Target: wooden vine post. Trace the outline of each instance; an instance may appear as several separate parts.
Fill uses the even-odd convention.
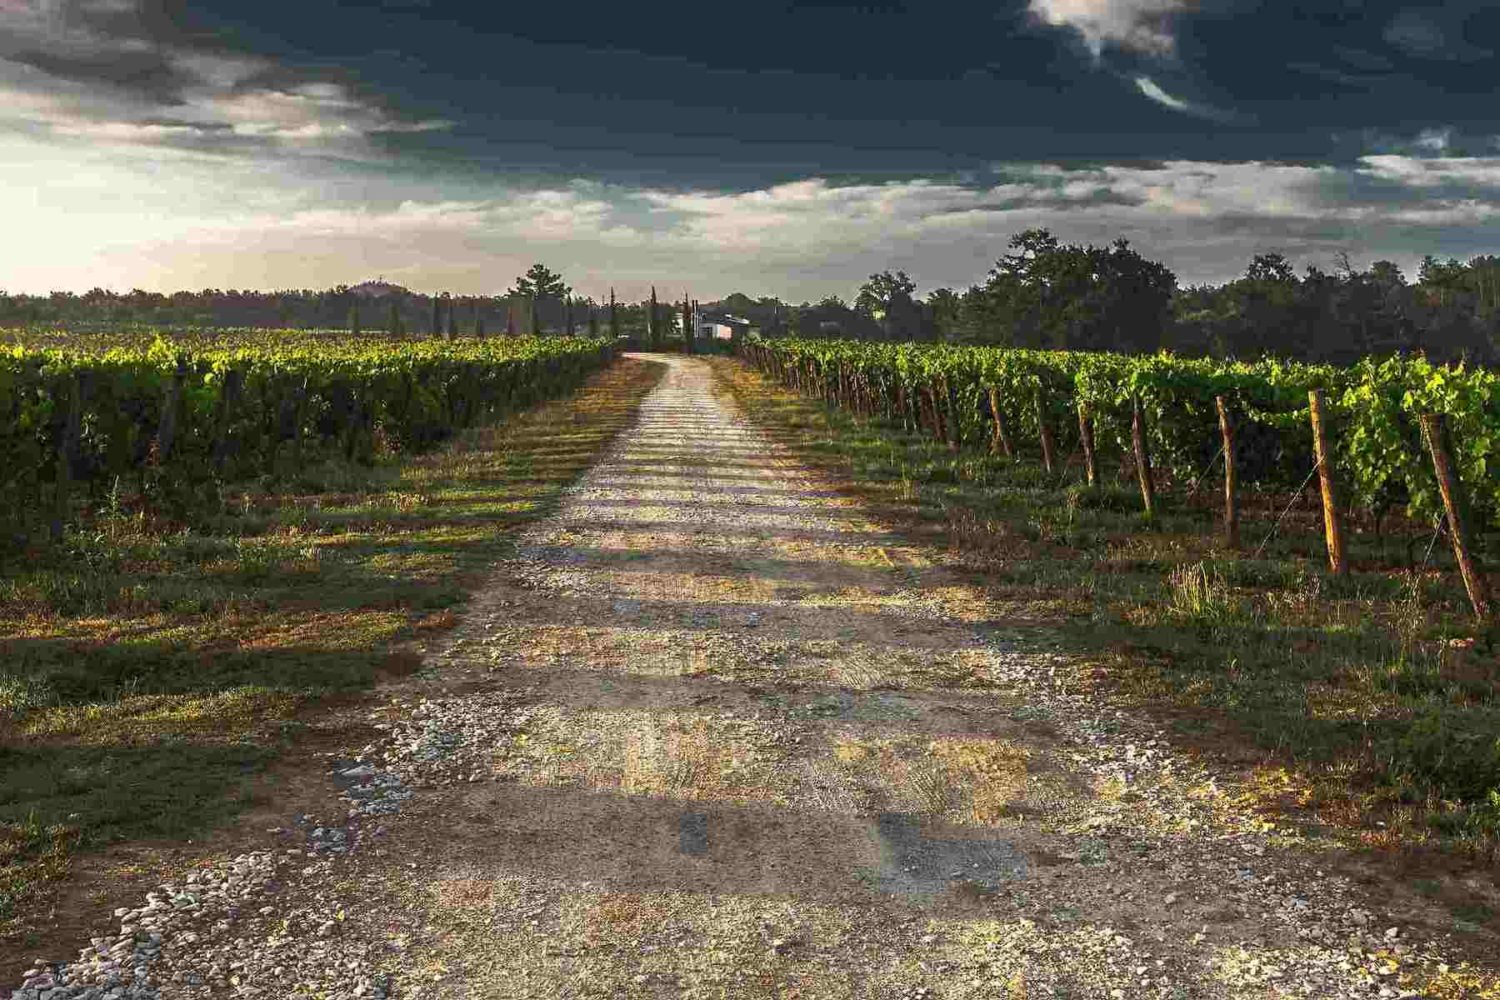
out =
[[[941,436],[941,428],[936,403],[936,396],[930,385],[922,387],[921,397],[926,414],[925,419],[932,437],[936,439]]]
[[[1238,549],[1240,544],[1239,527],[1237,463],[1235,444],[1235,429],[1226,399],[1223,395],[1216,395],[1215,400],[1223,445],[1225,468],[1224,493],[1224,529],[1226,546],[1230,549]]]
[[[1052,429],[1047,419],[1046,408],[1040,388],[1035,399],[1035,414],[1039,429],[1039,436],[1042,454],[1044,469],[1050,475],[1054,473],[1055,463],[1055,445]]]
[[[233,447],[231,432],[236,409],[243,391],[244,382],[242,373],[237,369],[229,369],[224,374],[221,385],[215,424],[215,434],[212,452],[212,459],[216,475],[222,476]]]
[[[990,450],[991,454],[999,452],[1009,459],[1014,459],[1014,447],[1008,431],[1000,404],[998,389],[992,386],[988,388],[988,397],[993,424]]]
[[[1309,406],[1324,518],[1326,544],[1331,572],[1336,575],[1346,575],[1348,571],[1347,557],[1342,519],[1339,508],[1328,433],[1325,394],[1320,388],[1309,391]]]
[[[1452,457],[1451,443],[1445,417],[1438,413],[1423,413],[1419,418],[1431,455],[1448,523],[1450,539],[1465,587],[1477,618],[1482,622],[1488,622],[1491,615],[1491,605],[1483,572],[1472,546],[1469,530],[1467,500]]]
[[[1091,487],[1097,485],[1098,477],[1093,423],[1091,410],[1087,402],[1081,400],[1078,405],[1078,415],[1080,439],[1084,459],[1087,485]]]
[[[182,391],[188,372],[185,358],[179,358],[165,391],[155,440],[156,448],[156,463],[159,467],[167,462],[172,452],[177,432],[178,412],[182,396]]]
[[[962,432],[960,424],[955,394],[945,373],[939,375],[939,382],[942,404],[942,410],[945,427],[945,438],[947,446],[950,452],[958,452]]]
[[[83,397],[85,392],[84,375],[81,371],[69,380],[67,408],[61,425],[57,448],[54,502],[54,509],[49,531],[54,540],[61,539],[71,512],[70,501],[74,470],[77,465],[81,434]]]
[[[1137,474],[1143,502],[1144,511],[1147,517],[1153,517],[1155,512],[1155,485],[1146,432],[1145,417],[1139,396],[1134,396],[1132,400],[1132,443]]]

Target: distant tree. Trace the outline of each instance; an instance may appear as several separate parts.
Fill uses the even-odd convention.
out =
[[[358,298],[356,297],[351,300],[348,323],[349,329],[352,336],[359,336],[361,333]]]
[[[444,293],[444,297],[446,301],[447,327],[447,336],[450,340],[459,336],[459,324],[457,318],[457,313],[456,304],[448,293]]]
[[[893,274],[888,271],[871,275],[870,279],[861,286],[856,297],[854,308],[877,322],[887,340],[912,337],[919,333],[920,313],[913,298],[916,288],[915,284],[902,270]]]
[[[1046,229],[1030,229],[1014,236],[1008,244],[1013,252],[998,259],[982,291],[986,300],[979,310],[988,326],[1011,333],[1014,346],[1125,351],[1156,350],[1161,344],[1176,286],[1176,276],[1165,266],[1142,257],[1122,238],[1107,247],[1063,245]]]
[[[389,331],[392,336],[400,336],[402,332],[401,315],[398,301],[393,295],[389,304]]]
[[[431,336],[439,338],[442,334],[441,311],[441,300],[438,294],[434,293],[432,300]]]
[[[609,316],[609,325],[610,335],[612,339],[618,339],[620,334],[618,310],[614,290],[612,287],[610,291]]]
[[[964,301],[962,296],[949,288],[940,288],[927,295],[926,305],[932,329],[936,338],[940,340],[956,340],[960,339]]]
[[[529,333],[541,333],[541,304],[561,303],[572,292],[561,276],[541,263],[535,263],[521,276],[516,279],[512,294],[521,296],[529,302]]]
[[[659,316],[657,294],[653,284],[649,302],[649,312],[647,318],[647,338],[652,349],[658,348],[660,344]]]
[[[1423,257],[1419,269],[1419,283],[1430,295],[1436,305],[1447,306],[1465,285],[1466,270],[1464,265],[1451,258],[1445,262],[1440,261],[1430,254]]]
[[[1247,268],[1245,277],[1251,281],[1269,284],[1292,285],[1297,281],[1293,267],[1286,257],[1278,252],[1267,252],[1254,255]]]
[[[552,271],[543,264],[535,262],[525,274],[517,278],[512,293],[519,295],[544,299],[562,299],[570,294],[571,290],[560,274]]]

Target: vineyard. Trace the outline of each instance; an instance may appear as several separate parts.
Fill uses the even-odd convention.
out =
[[[293,476],[308,464],[328,457],[366,463],[378,454],[417,451],[488,417],[515,412],[573,387],[612,355],[613,348],[598,340],[551,338],[400,340],[239,332],[181,340],[113,338],[0,347],[0,406],[7,408],[0,429],[0,531],[21,540],[61,534],[78,513],[125,493],[147,498],[167,511],[184,511],[211,499],[226,482]]]
[[[1223,470],[1226,499],[1224,529],[1229,546],[1238,548],[1240,493],[1300,493],[1318,477],[1327,511],[1330,564],[1340,574],[1347,568],[1341,533],[1346,512],[1361,509],[1378,525],[1395,513],[1449,532],[1475,609],[1484,615],[1488,601],[1471,537],[1500,527],[1500,376],[1491,370],[1436,366],[1418,358],[1367,359],[1348,368],[1267,360],[1245,363],[1171,357],[839,341],[780,340],[746,345],[747,358],[785,384],[855,411],[927,432],[954,449],[973,445],[1010,458],[1034,453],[1051,473],[1079,461],[1086,482],[1097,483],[1102,459],[1113,453],[1138,482],[1145,513],[1153,513],[1159,489],[1194,491],[1217,469]]]

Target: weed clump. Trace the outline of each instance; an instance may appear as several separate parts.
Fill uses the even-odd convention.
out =
[[[1244,623],[1249,616],[1245,614],[1240,602],[1233,594],[1222,572],[1210,568],[1205,562],[1177,566],[1171,571],[1167,580],[1167,612],[1175,622],[1211,631]]]

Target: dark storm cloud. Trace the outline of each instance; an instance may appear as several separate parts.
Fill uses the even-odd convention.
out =
[[[371,137],[384,133],[436,128],[445,123],[404,120],[357,86],[340,70],[310,72],[236,47],[192,25],[187,8],[174,0],[8,0],[0,44],[0,123],[19,131],[100,142],[171,147],[204,151],[311,151],[348,156],[368,154]]]
[[[1386,41],[1407,54],[1418,58],[1470,62],[1483,60],[1493,55],[1493,51],[1470,43],[1465,37],[1465,27],[1473,10],[1460,5],[1431,8],[1407,8],[1397,13],[1388,24],[1383,36]]]

